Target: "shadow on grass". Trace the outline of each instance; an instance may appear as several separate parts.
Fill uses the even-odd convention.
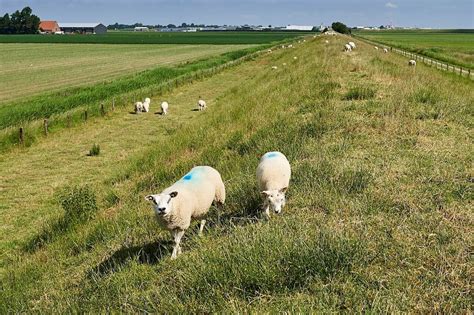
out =
[[[136,246],[120,248],[109,257],[103,261],[90,271],[90,276],[95,276],[102,277],[115,272],[119,271],[128,264],[133,261],[140,264],[145,264],[152,265],[157,264],[160,260],[169,256],[172,245],[172,240],[167,241],[157,241],[150,243]]]

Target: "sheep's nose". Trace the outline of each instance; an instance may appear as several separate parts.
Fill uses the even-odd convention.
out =
[[[167,209],[165,208],[158,208],[159,213],[160,212],[163,212]]]

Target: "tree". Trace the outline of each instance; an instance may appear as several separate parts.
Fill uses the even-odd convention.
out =
[[[32,14],[32,9],[29,7],[25,7],[20,11],[16,11],[10,16],[6,13],[0,20],[0,33],[5,34],[34,34],[38,32],[39,28],[40,20],[38,16]]]
[[[350,34],[351,32],[351,30],[343,23],[339,22],[335,22],[333,23],[332,24],[332,29],[337,32],[339,33],[346,34]]]

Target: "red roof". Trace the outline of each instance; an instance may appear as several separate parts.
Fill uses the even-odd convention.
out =
[[[56,21],[41,21],[39,26],[41,30],[46,31],[52,31],[58,29],[59,27]]]

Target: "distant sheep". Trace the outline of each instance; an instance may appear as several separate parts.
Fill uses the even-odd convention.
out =
[[[380,49],[376,46],[374,46],[375,50],[379,50]]]
[[[409,60],[408,65],[411,66],[416,66],[416,61],[412,59],[413,60]]]
[[[294,56],[293,59],[296,60],[299,58],[296,56]]]
[[[144,102],[142,103],[143,107],[143,110],[141,111],[148,112],[149,112],[150,104],[151,101],[150,98],[146,98]]]
[[[143,107],[143,103],[141,102],[136,102],[134,105],[134,109],[135,113],[139,113],[143,111],[144,110]]]
[[[196,166],[182,178],[171,186],[163,190],[160,194],[149,195],[144,198],[152,203],[156,216],[160,224],[171,232],[174,239],[174,245],[171,257],[174,260],[181,252],[180,243],[186,229],[188,229],[193,219],[199,219],[205,216],[213,202],[217,205],[224,204],[226,195],[225,191],[225,187],[219,172],[213,168],[208,166]],[[200,224],[199,235],[202,234],[206,220],[202,219]]]
[[[325,43],[328,44],[330,42],[327,40],[325,40]]]
[[[262,196],[264,200],[263,203],[263,209],[266,216],[270,219],[270,208],[277,214],[281,212],[286,202],[285,193],[288,188],[291,175],[291,168],[286,156],[279,152],[268,152],[261,157],[256,173],[257,181]]]
[[[348,44],[350,45],[353,50],[354,48],[355,50],[356,46],[354,42],[349,42]]]
[[[352,50],[352,48],[349,44],[345,44],[344,47],[344,51],[349,52],[353,51]]]
[[[271,68],[272,70],[276,70],[279,68],[276,66],[272,66]]]
[[[164,101],[162,102],[160,108],[161,106],[162,115],[167,115],[168,111],[169,104],[167,103],[169,102]]]
[[[205,101],[200,98],[198,101],[198,110],[201,111],[205,110],[207,107],[207,105]]]
[[[291,44],[290,44],[286,47],[291,48],[295,47]]]
[[[267,51],[268,53],[272,53],[272,49],[268,49]]]
[[[386,48],[384,48],[383,51],[384,53],[388,53],[388,49]]]

